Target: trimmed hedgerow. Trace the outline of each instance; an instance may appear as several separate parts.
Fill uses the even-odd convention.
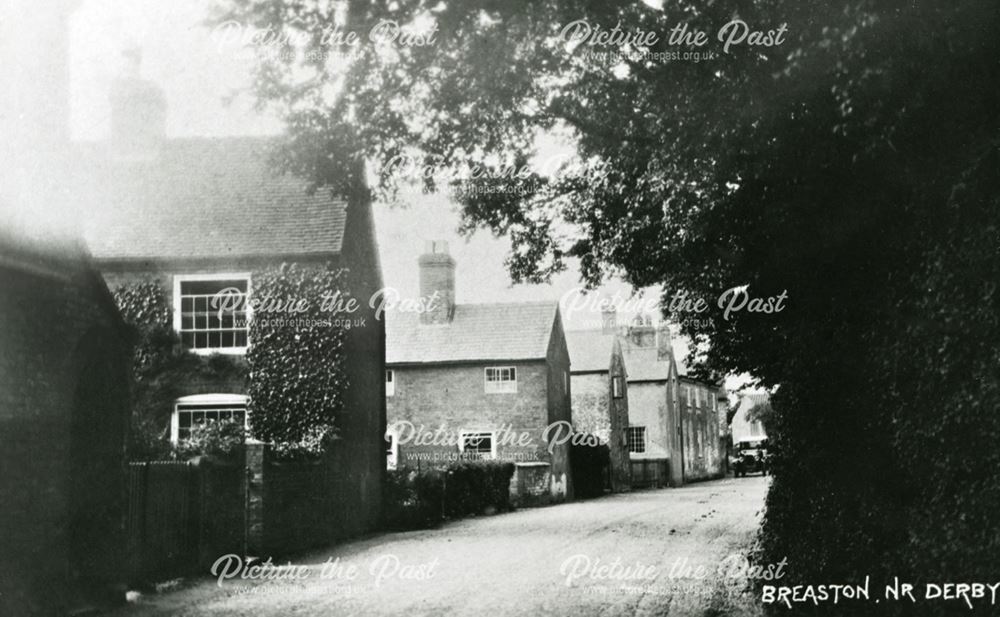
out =
[[[345,271],[329,266],[306,266],[284,264],[278,268],[255,273],[253,297],[258,304],[250,324],[251,346],[246,355],[251,377],[248,383],[250,432],[254,438],[273,444],[275,453],[281,458],[319,455],[335,437],[337,416],[343,409],[347,380],[344,368],[344,329],[334,324],[334,314],[323,306],[323,299],[344,295]],[[286,309],[290,306],[297,307],[293,312]],[[284,308],[274,311],[276,304]]]
[[[489,509],[501,512],[510,510],[509,487],[515,468],[514,463],[490,461],[472,461],[452,464],[446,469],[445,484],[444,514],[449,518],[459,518],[483,514]]]
[[[444,489],[444,473],[438,470],[430,470],[420,471],[404,468],[387,472],[384,488],[383,513],[384,525],[390,529],[418,529],[436,527],[443,519]]]
[[[392,529],[412,529],[434,527],[446,518],[455,519],[495,512],[504,512],[512,509],[509,494],[509,485],[515,469],[514,464],[494,461],[471,461],[452,464],[443,469],[417,470],[406,468],[388,471],[384,489],[383,512],[385,526]]]

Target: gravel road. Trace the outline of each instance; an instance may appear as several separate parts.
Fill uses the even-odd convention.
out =
[[[435,530],[376,535],[296,559],[289,567],[265,570],[265,580],[240,578],[189,580],[170,590],[144,595],[113,615],[117,617],[202,616],[230,617],[376,615],[466,615],[498,617],[520,615],[614,616],[621,615],[758,615],[756,603],[743,591],[742,552],[750,543],[759,519],[769,479],[754,477],[711,481],[674,489],[641,491],[587,501],[454,522]],[[239,564],[234,561],[223,570],[235,574]]]

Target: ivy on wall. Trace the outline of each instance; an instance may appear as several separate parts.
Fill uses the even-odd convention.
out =
[[[189,393],[186,389],[193,383],[244,382],[247,374],[246,363],[240,357],[222,355],[200,356],[184,349],[172,325],[170,304],[162,286],[153,280],[118,285],[112,292],[124,320],[132,329],[134,352],[132,367],[132,427],[128,455],[134,460],[153,460],[173,457],[175,453],[169,441],[169,421],[176,399]]]
[[[347,380],[344,368],[344,329],[338,325],[336,314],[327,306],[333,298],[344,297],[346,271],[332,266],[305,266],[284,263],[281,267],[255,273],[253,283],[254,313],[250,328],[251,345],[246,357],[250,372],[248,385],[250,430],[254,438],[273,444],[276,455],[290,457],[320,453],[336,435],[336,419],[343,409]]]
[[[324,305],[324,299],[344,297],[345,271],[331,266],[287,265],[254,273],[252,301],[254,311],[250,326],[251,345],[245,357],[220,354],[204,356],[190,352],[182,345],[172,325],[172,310],[165,289],[154,280],[122,284],[112,291],[123,318],[133,330],[133,395],[130,455],[133,460],[152,460],[194,453],[196,444],[183,444],[175,451],[169,442],[169,421],[176,399],[190,393],[191,384],[246,383],[251,436],[272,444],[277,457],[292,458],[320,454],[336,436],[336,418],[342,410],[347,383],[344,368],[344,331],[337,323],[335,314]]]

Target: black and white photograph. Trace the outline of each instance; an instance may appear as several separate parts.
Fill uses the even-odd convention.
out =
[[[0,6],[0,617],[670,616],[700,617],[1000,615],[1000,2],[983,0],[6,0]]]

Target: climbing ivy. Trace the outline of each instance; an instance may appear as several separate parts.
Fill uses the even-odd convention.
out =
[[[335,313],[325,306],[331,298],[344,297],[345,271],[329,265],[307,266],[284,264],[280,267],[255,273],[253,282],[254,314],[250,327],[251,346],[246,357],[250,371],[249,390],[250,430],[254,438],[271,443],[279,456],[315,455],[324,450],[336,434],[336,418],[343,408],[347,381],[344,369],[344,329],[340,327]]]
[[[131,427],[129,445],[129,456],[134,460],[152,460],[176,457],[180,454],[189,454],[190,447],[182,453],[176,452],[169,441],[169,420],[176,399],[188,393],[185,389],[189,384],[199,382],[244,382],[247,374],[245,361],[238,357],[222,355],[199,356],[184,348],[172,326],[171,308],[164,289],[157,281],[146,280],[118,285],[112,291],[122,316],[131,329],[133,346]]]
[[[324,299],[344,296],[344,271],[330,266],[301,266],[293,264],[254,273],[252,304],[256,307],[250,325],[251,346],[245,357],[220,354],[202,356],[185,349],[172,326],[172,310],[163,286],[152,279],[119,285],[112,291],[122,315],[133,331],[133,395],[130,455],[133,459],[154,459],[193,454],[196,444],[183,444],[179,452],[169,444],[169,420],[175,400],[187,393],[191,383],[246,383],[251,436],[271,444],[277,457],[290,458],[320,454],[336,436],[336,415],[342,410],[346,383],[343,361],[344,333],[333,313],[324,306]]]

